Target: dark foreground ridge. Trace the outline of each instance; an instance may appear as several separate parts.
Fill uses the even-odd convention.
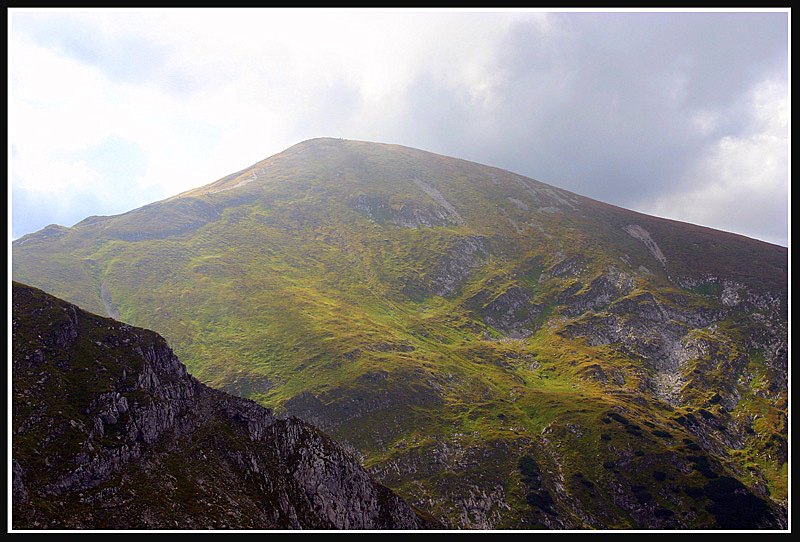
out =
[[[191,376],[159,334],[91,314],[37,289],[15,282],[13,286],[13,529],[205,529],[414,529],[439,527],[435,522],[416,511],[390,490],[374,480],[342,447],[312,426],[296,418],[280,419],[254,402],[208,388]]]

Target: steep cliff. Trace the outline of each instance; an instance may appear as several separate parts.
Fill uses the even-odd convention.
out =
[[[415,511],[390,490],[375,481],[347,452],[317,429],[297,418],[279,419],[256,403],[208,388],[190,375],[160,335],[86,312],[32,287],[13,283],[13,414],[12,418],[13,528],[170,529],[412,529],[437,527],[437,523]]]

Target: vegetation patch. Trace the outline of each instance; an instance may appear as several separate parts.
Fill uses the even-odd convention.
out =
[[[716,478],[717,474],[713,470],[707,455],[691,455],[686,457],[691,463],[694,470],[696,470],[701,473],[704,477],[709,478]]]

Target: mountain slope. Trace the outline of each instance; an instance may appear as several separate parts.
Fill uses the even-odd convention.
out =
[[[435,523],[420,516],[391,491],[374,481],[343,449],[310,425],[295,419],[278,420],[269,411],[249,401],[207,388],[189,375],[161,337],[152,332],[98,317],[33,288],[13,283],[13,525],[15,529],[40,528],[141,529],[145,528],[376,529],[435,527]]]
[[[202,382],[307,420],[356,449],[385,484],[455,527],[588,527],[737,528],[742,517],[753,527],[782,525],[787,494],[788,257],[785,248],[702,227],[651,217],[591,200],[500,169],[395,145],[315,138],[206,186],[122,215],[89,218],[71,228],[52,226],[13,243],[12,275],[88,309],[161,332]],[[741,484],[740,494],[765,502],[764,515],[730,517],[715,484]]]

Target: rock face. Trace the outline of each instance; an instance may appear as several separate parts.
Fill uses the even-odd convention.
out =
[[[414,510],[390,490],[377,482],[343,448],[312,426],[296,418],[278,419],[270,411],[251,401],[210,389],[193,378],[160,335],[90,314],[34,288],[13,283],[13,528],[18,529],[43,528],[104,528],[369,529],[413,529],[438,527],[437,523]]]

